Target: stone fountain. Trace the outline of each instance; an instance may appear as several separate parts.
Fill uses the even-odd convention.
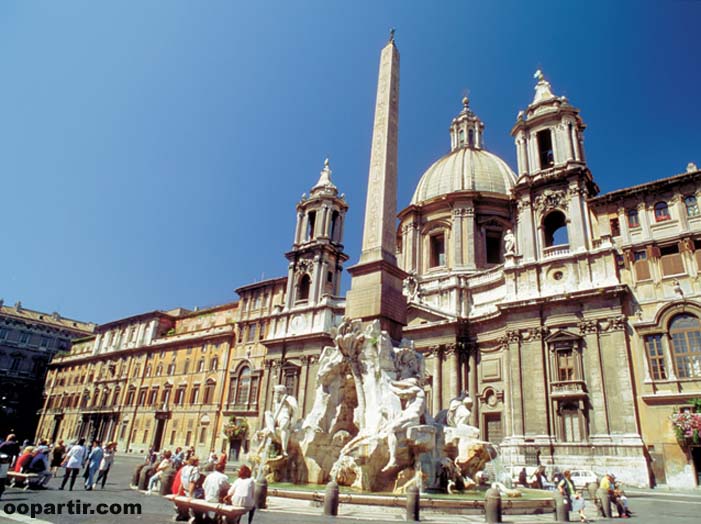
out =
[[[411,484],[421,489],[445,489],[453,486],[469,488],[475,485],[477,475],[497,453],[490,443],[479,440],[479,430],[468,423],[472,401],[466,394],[452,400],[449,408],[433,418],[427,413],[424,385],[425,374],[423,358],[406,338],[395,348],[388,334],[380,329],[379,320],[363,326],[360,321],[346,319],[338,328],[334,338],[334,346],[326,346],[321,353],[313,408],[304,420],[296,420],[297,401],[284,393],[284,386],[276,388],[273,409],[265,414],[266,428],[258,433],[251,457],[260,477],[265,476],[269,482],[323,483],[333,480],[342,486],[349,486],[365,491],[404,492]]]

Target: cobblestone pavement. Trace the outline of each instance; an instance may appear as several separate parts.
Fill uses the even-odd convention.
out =
[[[161,497],[153,495],[148,496],[128,487],[131,474],[139,459],[132,457],[118,457],[105,490],[85,491],[82,487],[82,479],[78,477],[74,491],[59,491],[60,479],[53,479],[50,483],[50,489],[43,491],[8,489],[0,501],[0,523],[48,524],[124,524],[160,524],[170,522],[174,513],[172,504]],[[268,501],[268,509],[256,511],[255,524],[278,524],[327,523],[348,524],[364,520],[382,523],[393,523],[404,521],[405,511],[400,508],[383,508],[342,504],[337,518],[322,517],[322,506],[317,503],[270,497]],[[636,515],[631,520],[641,524],[674,523],[685,524],[698,523],[701,509],[701,492],[678,493],[649,491],[629,492],[630,504]],[[3,511],[11,504],[16,508],[21,504],[67,504],[71,502],[91,503],[93,510],[97,504],[141,504],[141,515],[38,515],[34,518],[17,514],[8,514]],[[421,516],[423,522],[442,524],[484,522],[483,515],[448,514],[423,510]],[[504,515],[504,521],[522,524],[531,523],[554,522],[553,514],[538,515]],[[598,518],[592,504],[587,504],[586,514],[589,519],[603,521]],[[578,520],[573,513],[571,521]]]

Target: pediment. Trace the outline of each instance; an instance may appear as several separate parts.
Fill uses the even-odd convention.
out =
[[[557,329],[552,333],[545,338],[545,341],[549,343],[563,341],[575,341],[581,340],[581,336],[579,335],[563,329]]]
[[[407,326],[412,327],[419,326],[425,324],[431,324],[439,322],[447,322],[456,320],[453,316],[444,313],[422,304],[410,303],[407,309]]]

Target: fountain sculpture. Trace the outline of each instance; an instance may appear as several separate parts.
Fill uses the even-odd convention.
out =
[[[479,440],[479,430],[468,423],[472,401],[466,393],[451,401],[449,407],[433,419],[427,412],[423,382],[425,377],[423,357],[415,350],[412,342],[405,339],[395,348],[388,334],[380,329],[379,320],[363,326],[362,321],[345,319],[334,335],[334,346],[326,346],[321,353],[313,408],[303,420],[296,421],[297,401],[285,392],[285,386],[276,386],[273,410],[265,412],[265,428],[257,434],[258,446],[254,445],[251,460],[256,465],[259,477],[265,476],[270,482],[324,483],[330,480],[365,491],[387,491],[402,492],[411,485],[424,489],[468,488],[475,485],[475,477],[497,453],[490,443]]]

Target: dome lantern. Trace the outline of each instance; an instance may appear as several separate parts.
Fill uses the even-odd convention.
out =
[[[463,107],[461,111],[453,120],[450,127],[451,145],[451,151],[461,148],[482,149],[483,145],[483,138],[484,124],[471,110],[469,106],[469,99],[467,96],[462,99]]]

